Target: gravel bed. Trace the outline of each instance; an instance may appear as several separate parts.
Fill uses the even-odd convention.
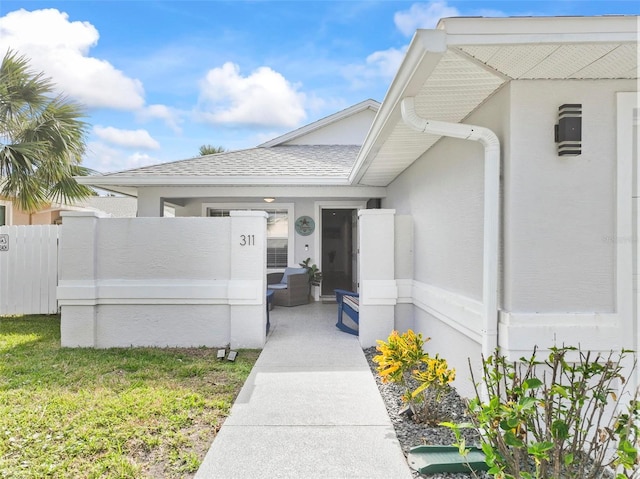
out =
[[[364,350],[365,354],[390,417],[404,454],[407,456],[410,448],[419,445],[451,445],[455,440],[453,433],[447,428],[439,426],[434,427],[417,423],[403,415],[398,414],[400,410],[404,405],[401,399],[403,389],[396,384],[391,383],[383,384],[376,371],[376,364],[371,360],[377,354],[377,350],[373,347]],[[459,423],[468,421],[465,415],[465,404],[454,389],[441,400],[445,411],[451,416],[451,422]],[[484,472],[473,473],[441,473],[426,475],[413,471],[415,478],[436,479],[448,479],[489,478],[490,476]],[[463,434],[468,445],[477,445],[478,437],[476,431],[466,430]]]

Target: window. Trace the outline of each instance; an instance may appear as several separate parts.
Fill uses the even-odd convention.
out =
[[[284,268],[288,266],[288,233],[289,229],[288,220],[288,210],[266,210],[268,214],[267,223],[267,268]]]
[[[268,215],[267,222],[267,268],[271,269],[284,268],[288,266],[289,244],[289,209],[283,209],[247,208],[241,208],[244,210],[255,210],[266,211]],[[229,213],[232,209],[225,209],[207,208],[207,215],[211,217],[228,217]]]
[[[0,226],[2,226],[6,225],[7,220],[6,215],[6,206],[2,205],[0,205]]]

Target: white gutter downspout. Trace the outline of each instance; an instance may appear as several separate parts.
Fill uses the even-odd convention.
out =
[[[483,267],[483,323],[481,332],[482,336],[482,353],[486,359],[493,354],[498,345],[498,264],[499,242],[500,202],[500,143],[495,133],[487,128],[467,124],[433,121],[422,118],[415,113],[414,97],[407,97],[402,100],[401,107],[402,117],[405,124],[417,131],[442,136],[478,141],[484,146],[485,159],[484,180],[484,222]]]

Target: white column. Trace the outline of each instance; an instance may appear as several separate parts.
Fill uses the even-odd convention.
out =
[[[159,217],[163,216],[163,211],[164,203],[157,189],[153,188],[146,188],[142,187],[138,188],[137,211],[137,217]]]
[[[398,291],[397,303],[395,310],[395,327],[398,331],[403,332],[409,329],[415,329],[413,310],[413,299],[412,295],[414,271],[414,256],[413,217],[410,215],[395,215],[395,275]]]
[[[359,210],[359,241],[360,253],[359,266],[360,290],[359,339],[363,348],[374,346],[377,339],[386,339],[394,328],[394,312],[397,299],[397,289],[394,272],[394,244],[395,240],[394,225],[395,210],[389,209]]]
[[[231,221],[231,266],[228,297],[230,306],[230,344],[232,348],[263,348],[266,337],[266,212],[258,211],[230,211]]]
[[[96,231],[99,218],[103,216],[93,212],[62,212],[63,221],[60,240],[59,271],[59,278],[57,292],[58,301],[61,308],[61,346],[66,347],[96,347],[96,316],[97,312],[96,299]]]

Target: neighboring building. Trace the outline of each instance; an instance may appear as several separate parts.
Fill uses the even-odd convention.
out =
[[[490,354],[496,346],[514,359],[538,347],[569,344],[592,350],[638,349],[640,334],[638,325],[640,253],[638,229],[638,17],[450,18],[441,20],[435,30],[418,30],[382,104],[367,101],[255,148],[82,179],[82,183],[138,197],[138,216],[160,216],[164,202],[175,206],[175,216],[216,216],[234,209],[260,209],[269,212],[269,267],[278,268],[312,257],[326,276],[321,294],[329,296],[335,287],[358,288],[355,211],[369,206],[395,210],[396,220],[395,285],[395,326],[401,329],[413,328],[432,338],[427,347],[444,355],[460,371],[467,371],[467,356],[477,365],[481,353]],[[296,233],[295,220],[307,217],[315,222],[315,232]],[[464,395],[472,389],[464,373],[455,384]],[[577,125],[580,121],[580,139],[561,138]]]
[[[137,216],[137,199],[129,196],[91,196],[79,202],[74,205],[85,209],[105,213],[111,217],[116,218],[132,218]],[[165,206],[163,216],[170,217],[174,217],[174,208],[169,205]]]
[[[11,225],[11,219],[12,213],[11,209],[12,205],[10,201],[0,200],[0,226]]]
[[[53,203],[31,214],[24,211],[15,206],[11,200],[7,199],[0,199],[0,226],[40,225],[45,225],[58,224],[61,220],[61,211],[76,211],[84,209],[82,207],[63,205]]]
[[[72,205],[64,205],[53,203],[31,214],[25,212],[19,209],[9,200],[0,200],[0,226],[37,225],[60,224],[62,220],[60,215],[64,211],[91,211],[100,212],[115,218],[128,218],[137,216],[137,199],[126,196],[91,196]],[[174,208],[168,205],[164,209],[163,216],[170,217],[174,216]]]

